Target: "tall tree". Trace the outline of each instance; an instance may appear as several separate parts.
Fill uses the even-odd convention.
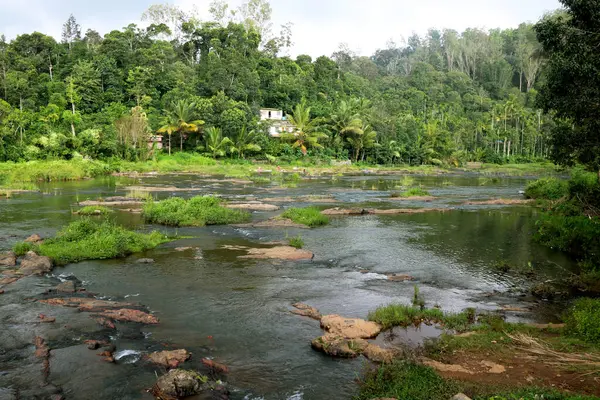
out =
[[[77,41],[81,40],[81,26],[77,23],[76,19],[72,13],[63,25],[62,34],[62,42],[68,45],[69,50],[71,51],[73,43]]]

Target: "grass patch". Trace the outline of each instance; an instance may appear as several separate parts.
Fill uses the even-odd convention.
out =
[[[402,198],[417,197],[430,196],[430,193],[426,190],[423,189],[419,187],[413,187],[415,188],[411,188],[406,191],[401,193],[395,192],[391,194],[391,197],[396,198]]]
[[[89,218],[83,218],[70,224],[57,233],[56,237],[46,240],[41,244],[34,247],[39,254],[52,258],[56,264],[61,265],[87,260],[98,259],[107,259],[124,257],[130,254],[148,250],[168,241],[167,237],[156,231],[148,234],[139,233],[127,229],[108,221],[96,222]],[[17,244],[14,249],[25,250],[25,245]]]
[[[566,315],[567,332],[571,335],[589,342],[600,344],[600,299],[583,298],[577,300]]]
[[[301,236],[299,235],[295,237],[288,238],[288,242],[290,246],[298,249],[302,249],[304,245],[304,242]]]
[[[100,161],[81,159],[68,160],[32,161],[24,163],[0,163],[0,175],[5,175],[5,183],[16,183],[46,181],[61,181],[78,180],[95,177],[108,174],[112,171],[109,165]]]
[[[146,222],[170,226],[193,226],[220,225],[245,222],[250,219],[250,215],[247,211],[231,209],[222,206],[221,202],[218,198],[210,196],[198,196],[187,200],[177,197],[170,198],[159,202],[148,201],[143,208],[143,216]]]
[[[552,200],[557,200],[567,195],[568,189],[568,183],[569,182],[551,177],[549,178],[543,178],[532,182],[528,184],[525,190],[525,197],[529,199]]]
[[[13,182],[0,186],[0,197],[10,197],[14,192],[31,191],[37,191],[38,187],[32,183],[24,182]]]
[[[106,207],[102,206],[86,206],[75,212],[79,215],[84,216],[105,216],[113,212],[112,210]]]
[[[362,381],[359,395],[355,397],[355,400],[368,400],[376,398],[391,398],[416,400],[449,399],[456,394],[460,392],[460,388],[458,384],[444,379],[437,374],[434,370],[428,367],[408,362],[397,361],[391,364],[381,366],[377,369],[371,371],[366,374]]]
[[[16,243],[13,247],[13,252],[18,256],[24,256],[28,252],[32,250],[34,250],[35,246],[31,243],[27,242],[18,242],[20,243]]]
[[[285,211],[282,215],[283,218],[287,218],[292,220],[293,222],[311,227],[315,227],[327,225],[329,222],[329,218],[326,216],[321,214],[321,210],[316,207],[307,207],[305,208],[291,208]]]

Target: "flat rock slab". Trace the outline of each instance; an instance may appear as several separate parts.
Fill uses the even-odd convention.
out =
[[[48,273],[52,271],[52,262],[50,258],[44,256],[40,256],[30,250],[26,255],[21,262],[20,267],[18,272],[24,276],[35,275],[42,275]]]
[[[180,188],[173,186],[129,186],[124,189],[131,191],[146,192],[181,192],[200,191],[204,191],[205,188],[192,187],[186,188]]]
[[[295,303],[291,306],[296,309],[289,311],[294,314],[311,318],[320,321],[322,317],[321,313],[314,307],[303,303]]]
[[[78,203],[79,206],[103,206],[107,207],[120,206],[125,206],[140,205],[144,204],[144,201],[138,199],[128,198],[122,198],[119,200],[112,198],[110,198],[114,200],[109,200],[108,198],[103,200],[89,200],[83,201]]]
[[[242,209],[252,211],[276,211],[280,209],[280,207],[275,205],[257,202],[251,202],[247,203],[231,203],[224,206],[231,209]]]
[[[277,246],[270,248],[251,248],[247,250],[247,254],[237,257],[243,259],[273,259],[297,261],[304,260],[310,260],[314,257],[313,253],[307,250],[297,249],[290,246]]]
[[[238,227],[263,228],[290,228],[311,229],[307,226],[302,224],[298,224],[289,219],[276,217],[263,221],[254,223],[246,224],[238,224],[233,226]]]
[[[412,196],[408,197],[391,197],[386,200],[397,201],[416,201],[429,202],[433,201],[437,198],[433,196]]]
[[[535,200],[527,199],[489,199],[491,200],[473,201],[468,201],[462,204],[469,205],[524,205],[531,204],[535,202]]]
[[[120,309],[116,310],[108,310],[98,314],[102,317],[124,322],[133,322],[145,324],[158,324],[159,320],[154,316],[147,313],[139,310],[125,309]]]
[[[262,200],[266,202],[283,203],[290,203],[294,202],[309,203],[318,203],[325,204],[336,203],[339,201],[334,198],[330,196],[300,196],[298,197],[277,197],[265,198]]]
[[[177,368],[178,365],[188,360],[192,356],[187,350],[183,349],[178,350],[155,352],[148,355],[148,360],[155,364],[163,366],[169,368]]]
[[[76,290],[76,286],[74,282],[70,280],[63,282],[56,286],[55,289],[57,292],[68,293],[74,293]]]
[[[119,309],[127,307],[135,307],[139,305],[133,303],[99,300],[94,298],[78,297],[72,297],[70,298],[56,298],[39,300],[40,303],[57,306],[72,307],[77,308],[81,311],[89,312],[102,311],[109,309]]]
[[[406,274],[391,274],[387,275],[389,281],[398,282],[400,282],[411,281],[415,279],[411,276]]]
[[[367,347],[364,349],[363,354],[366,358],[373,362],[378,363],[391,363],[394,359],[400,355],[400,352],[396,350],[387,348],[383,348],[373,343],[369,343]]]
[[[14,266],[16,265],[17,257],[15,253],[11,251],[3,253],[0,253],[0,266]]]
[[[321,327],[329,333],[349,339],[367,339],[376,337],[381,332],[382,328],[378,323],[356,318],[346,318],[339,315],[326,315],[321,318]]]
[[[360,355],[369,345],[367,341],[359,338],[355,339],[344,338],[342,336],[330,334],[326,334],[313,340],[311,343],[312,348],[334,357],[347,358],[354,358]]]
[[[337,208],[322,210],[321,215],[334,216],[342,216],[379,215],[388,215],[411,214],[418,214],[430,212],[445,212],[453,209],[447,208],[432,208],[410,209],[369,209],[353,208],[351,209]]]

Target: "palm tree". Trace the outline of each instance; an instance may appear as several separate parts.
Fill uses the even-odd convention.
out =
[[[189,103],[184,100],[180,100],[175,103],[171,103],[170,107],[164,120],[164,125],[157,131],[160,133],[167,133],[169,138],[169,156],[171,153],[171,135],[176,131],[180,136],[180,149],[183,150],[183,137],[185,133],[200,132],[201,126],[204,125],[204,121],[197,119],[196,110],[195,112],[196,103]]]
[[[246,125],[240,131],[234,141],[232,146],[231,151],[237,153],[239,158],[244,158],[244,152],[246,151],[257,152],[261,151],[261,147],[253,142],[257,139],[258,133],[254,130],[247,131]]]
[[[317,141],[328,136],[321,131],[320,125],[323,121],[319,118],[312,119],[310,116],[310,112],[311,108],[307,106],[305,99],[302,99],[301,103],[297,104],[292,115],[289,118],[290,123],[295,126],[295,132],[291,134],[282,134],[283,139],[294,141],[293,147],[299,147],[303,154],[307,155],[307,147],[318,148],[324,147]]]
[[[360,152],[373,147],[376,145],[376,141],[377,133],[373,130],[371,126],[366,124],[361,127],[363,133],[358,135],[352,136],[347,136],[346,139],[350,143],[354,150],[354,159],[356,163],[359,158]],[[364,159],[364,152],[363,157]]]
[[[350,99],[350,101],[342,100],[338,105],[335,111],[330,118],[330,123],[332,130],[335,134],[332,140],[341,139],[345,136],[354,136],[362,134],[362,121],[359,113],[357,109],[362,108],[362,103],[359,104],[360,100],[356,99]]]
[[[205,139],[205,150],[211,153],[214,159],[220,156],[224,156],[227,152],[232,146],[233,142],[227,137],[223,138],[221,128],[211,127],[206,130]]]

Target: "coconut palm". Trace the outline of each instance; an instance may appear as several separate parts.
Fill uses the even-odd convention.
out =
[[[204,138],[205,143],[204,147],[206,151],[211,153],[214,158],[220,157],[226,155],[227,151],[232,148],[233,142],[229,138],[223,137],[222,132],[220,128],[213,127],[209,127],[206,131]]]
[[[357,110],[357,106],[356,99],[352,99],[349,101],[343,100],[339,103],[334,112],[331,116],[329,124],[334,135],[331,139],[335,140],[339,140],[345,137],[359,135],[363,133],[362,128],[362,121],[359,113]]]
[[[233,145],[230,150],[233,153],[237,153],[239,158],[244,158],[244,152],[247,151],[253,152],[257,152],[261,151],[261,147],[255,143],[258,135],[256,131],[252,130],[248,131],[245,125],[240,131],[234,140]]]
[[[361,151],[374,147],[376,144],[377,133],[374,131],[370,125],[364,124],[361,128],[362,134],[358,134],[353,136],[347,136],[346,139],[350,144],[353,148],[354,152],[354,158],[355,162],[358,161]],[[364,159],[364,152],[363,157]]]
[[[302,99],[301,103],[297,104],[292,115],[288,116],[289,122],[295,126],[295,132],[290,134],[291,133],[282,134],[281,137],[285,140],[293,141],[293,147],[298,147],[306,156],[308,147],[316,148],[320,148],[324,147],[319,142],[319,140],[327,137],[327,135],[321,131],[321,126],[322,120],[318,118],[311,119],[310,112],[311,108],[307,106],[305,99]]]
[[[194,103],[189,103],[184,100],[179,100],[178,102],[172,103],[167,111],[167,114],[164,120],[164,125],[157,131],[160,133],[167,133],[169,139],[168,143],[169,155],[171,154],[171,135],[175,132],[180,135],[180,150],[183,150],[183,136],[188,133],[199,133],[203,124],[204,126],[204,121],[197,119],[197,115],[195,110],[196,104]]]

